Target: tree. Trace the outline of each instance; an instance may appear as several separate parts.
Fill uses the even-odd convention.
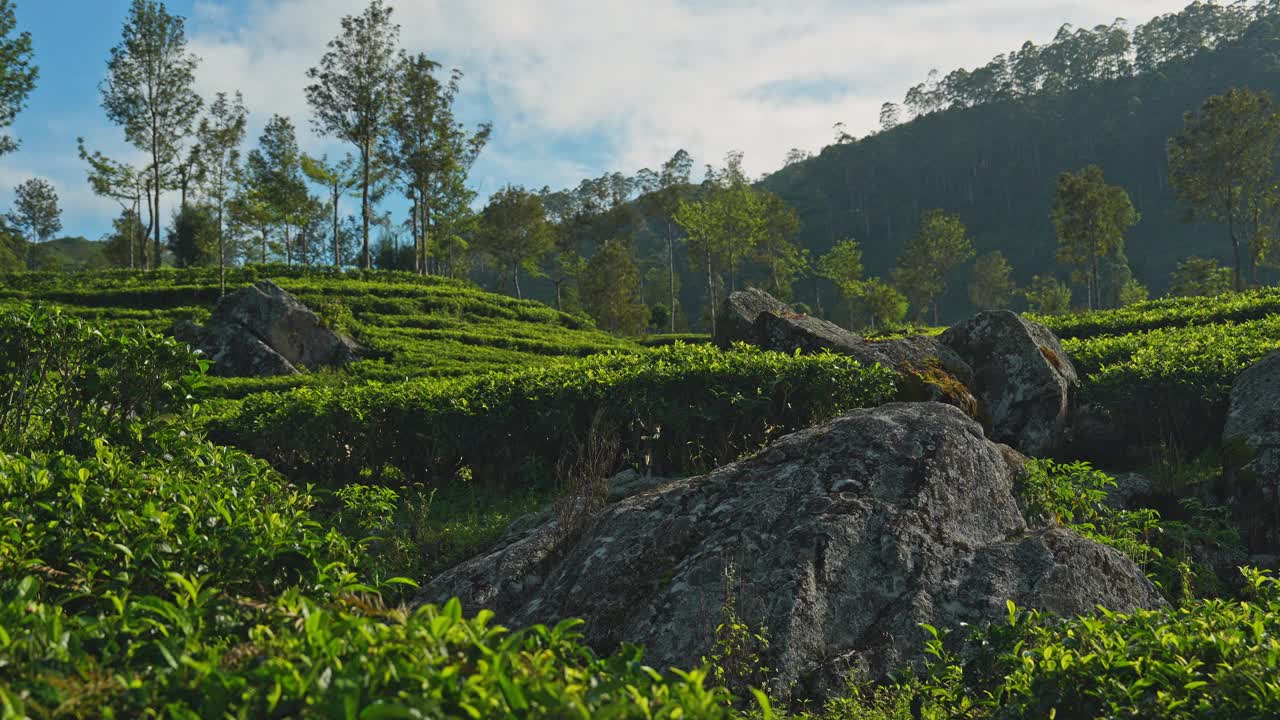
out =
[[[112,223],[112,230],[105,238],[104,256],[109,266],[134,268],[136,248],[145,247],[149,230],[145,230],[134,208],[126,207]]]
[[[32,63],[34,55],[30,33],[25,32],[12,36],[17,24],[12,0],[0,0],[0,128],[9,128],[25,105],[26,99],[35,86],[39,69]],[[12,152],[18,148],[18,141],[7,135],[0,135],[0,155]]]
[[[57,192],[50,182],[41,178],[32,178],[19,185],[15,191],[15,203],[7,218],[8,223],[26,238],[28,251],[32,243],[49,241],[62,228],[61,213]]]
[[[853,239],[846,239],[836,243],[830,252],[819,259],[818,266],[819,275],[832,281],[848,304],[850,329],[854,328],[855,314],[855,303],[859,299],[864,269],[862,259],[862,252],[857,241]]]
[[[881,108],[879,118],[881,127],[883,131],[887,131],[891,130],[899,125],[901,121],[901,113],[898,105],[891,102],[885,102]]]
[[[670,302],[669,307],[669,331],[675,333],[675,319],[678,307],[677,286],[674,258],[674,215],[679,206],[681,190],[689,184],[693,161],[687,151],[680,149],[662,165],[658,179],[658,188],[655,195],[658,209],[665,220],[666,230],[669,289]]]
[[[759,235],[753,249],[753,259],[769,268],[769,275],[765,290],[779,299],[789,300],[792,293],[792,285],[796,278],[809,268],[808,251],[797,247],[794,239],[800,228],[800,221],[794,209],[777,195],[766,191],[758,191],[759,202],[758,211],[760,216]]]
[[[894,281],[917,307],[917,317],[927,306],[932,305],[935,325],[939,316],[937,298],[945,291],[947,275],[958,265],[972,258],[974,254],[973,243],[959,217],[936,209],[922,214],[919,231],[907,244],[899,259]]]
[[[608,241],[587,261],[586,270],[580,280],[582,298],[588,312],[602,329],[618,335],[633,336],[641,334],[650,318],[650,312],[640,298],[640,275],[625,242],[614,239]]]
[[[518,187],[508,186],[494,195],[481,213],[476,242],[477,249],[492,258],[503,274],[503,280],[509,271],[517,298],[522,298],[518,275],[522,269],[534,276],[542,275],[538,265],[554,246],[554,232],[547,219],[541,198]]]
[[[748,183],[741,169],[742,153],[734,151],[727,154],[725,167],[719,170],[708,166],[701,199],[693,202],[680,201],[673,219],[685,230],[691,250],[704,258],[708,285],[708,313],[713,334],[715,330],[716,284],[716,268],[718,260],[727,263],[729,274],[729,292],[736,290],[737,261],[749,256],[759,239],[763,225],[762,202],[760,196]]]
[[[292,264],[294,245],[293,231],[301,225],[310,210],[307,187],[302,173],[301,154],[292,122],[284,116],[274,115],[265,127],[257,149],[251,151],[247,159],[247,182],[252,192],[265,206],[272,224],[280,227],[283,232],[283,246],[287,263]]]
[[[183,17],[169,14],[164,5],[153,0],[133,0],[128,20],[123,28],[121,42],[111,50],[107,77],[100,87],[103,108],[111,121],[124,127],[127,140],[150,156],[150,188],[153,218],[159,218],[161,192],[169,186],[168,176],[181,154],[180,144],[189,133],[203,102],[193,89],[198,58],[188,52]],[[153,221],[154,266],[159,267],[161,235],[159,223]]]
[[[1139,220],[1139,216],[1123,188],[1106,184],[1101,167],[1091,165],[1076,173],[1066,172],[1059,176],[1051,215],[1059,241],[1058,260],[1087,272],[1086,304],[1089,309],[1101,308],[1101,284],[1099,278],[1099,260],[1123,248],[1124,233]]]
[[[242,96],[238,91],[232,101],[225,93],[218,93],[210,108],[208,116],[201,120],[197,133],[199,152],[198,160],[206,193],[212,205],[216,223],[217,252],[220,283],[220,294],[225,295],[226,287],[226,232],[225,211],[233,190],[234,181],[239,172],[240,151],[239,147],[245,135],[248,112],[244,105]]]
[[[168,234],[168,247],[173,256],[175,265],[180,268],[207,266],[218,257],[219,245],[219,232],[217,214],[214,208],[200,204],[189,204],[180,209]]]
[[[362,14],[342,18],[342,33],[331,41],[318,66],[310,69],[307,75],[314,83],[306,88],[308,102],[313,111],[313,125],[320,134],[338,137],[355,146],[360,165],[362,241],[362,265],[367,269],[373,267],[369,241],[371,217],[371,187],[374,181],[375,154],[379,142],[388,131],[388,121],[396,105],[399,27],[391,21],[392,9],[379,0],[372,0]]]
[[[1231,269],[1221,266],[1217,260],[1192,256],[1184,259],[1170,276],[1170,286],[1169,295],[1174,296],[1216,296],[1230,291],[1233,286],[1233,278]]]
[[[403,58],[398,79],[400,100],[389,120],[390,133],[384,138],[385,154],[394,158],[395,167],[405,182],[406,194],[411,204],[410,223],[414,241],[414,270],[427,275],[431,253],[432,230],[448,227],[461,208],[469,205],[474,194],[466,188],[467,175],[492,132],[491,125],[483,124],[473,134],[454,118],[453,106],[462,74],[457,70],[452,71],[447,82],[442,82],[434,76],[440,65],[420,54]]]
[[[906,315],[908,308],[907,298],[895,288],[876,276],[860,284],[859,299],[865,311],[871,329],[874,330],[878,327],[892,327],[902,322]]]
[[[339,240],[342,235],[339,212],[340,198],[360,185],[354,156],[348,155],[341,161],[330,164],[326,155],[317,160],[303,153],[300,160],[302,171],[311,181],[324,186],[329,194],[328,207],[332,214],[332,255],[334,269],[342,268],[342,253]]]
[[[99,152],[89,153],[85,146],[83,138],[78,138],[79,157],[90,166],[88,180],[95,194],[116,200],[121,206],[122,216],[137,224],[133,231],[125,233],[117,233],[120,238],[141,238],[140,242],[131,243],[121,248],[124,252],[117,262],[122,267],[127,258],[127,268],[134,269],[140,260],[144,268],[146,264],[147,238],[151,231],[150,225],[143,226],[141,218],[141,206],[144,195],[149,195],[147,179],[150,171],[136,169],[130,165],[112,160]]]
[[[1009,306],[1011,297],[1016,288],[1011,276],[1012,269],[1004,255],[997,251],[983,255],[974,263],[969,289],[969,297],[974,306],[982,311],[1004,309]]]
[[[786,154],[784,160],[784,167],[811,159],[813,156],[811,152],[800,148],[791,148]]]
[[[1031,311],[1045,315],[1057,315],[1064,314],[1070,311],[1071,299],[1071,289],[1052,275],[1035,275],[1030,286],[1025,292],[1025,297],[1029,304]]]
[[[1170,173],[1169,179],[1179,199],[1190,207],[1193,215],[1199,214],[1226,224],[1234,258],[1234,286],[1237,291],[1243,288],[1240,249],[1240,231],[1247,221],[1250,209],[1263,203],[1262,193],[1272,172],[1275,154],[1280,140],[1280,115],[1268,94],[1233,87],[1226,94],[1209,97],[1199,111],[1186,114],[1182,133],[1170,140],[1168,150]]]
[[[1119,298],[1119,306],[1123,307],[1147,301],[1149,297],[1149,292],[1148,288],[1135,278],[1130,277],[1120,289]]]

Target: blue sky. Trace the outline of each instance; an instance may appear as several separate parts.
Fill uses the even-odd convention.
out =
[[[913,0],[891,3],[856,0],[815,0],[787,2],[712,0],[389,0],[402,27],[402,45],[465,71],[459,114],[469,123],[494,122],[495,137],[473,172],[473,186],[485,197],[506,183],[560,187],[606,172],[657,166],[679,148],[687,148],[699,163],[716,162],[729,150],[743,150],[752,175],[775,170],[792,146],[815,151],[831,140],[833,123],[843,122],[857,135],[875,127],[880,103],[897,99],[930,69],[977,65],[1030,39],[1046,42],[1063,22],[1091,26],[1125,16],[1132,25],[1185,4],[1166,0]],[[98,89],[110,48],[117,43],[129,0],[16,0],[19,27],[32,33],[42,77],[11,133],[23,143],[19,152],[0,158],[0,210],[10,206],[14,186],[33,175],[53,180],[63,201],[65,234],[100,238],[119,209],[113,202],[91,195],[76,150],[76,137],[122,160],[134,152],[100,110]],[[247,147],[253,144],[272,113],[288,114],[301,130],[305,150],[341,154],[342,146],[310,134],[304,72],[320,58],[342,15],[359,12],[365,0],[170,0],[169,10],[187,17],[192,48],[202,59],[197,86],[203,96],[242,89],[252,115]]]

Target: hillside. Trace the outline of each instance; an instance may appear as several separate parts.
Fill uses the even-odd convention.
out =
[[[213,393],[238,396],[260,389],[281,389],[295,385],[402,380],[410,378],[456,376],[522,367],[564,357],[576,357],[613,350],[631,350],[637,346],[593,329],[588,321],[555,311],[539,303],[486,293],[465,282],[403,273],[381,272],[339,274],[330,271],[269,266],[228,270],[228,290],[262,279],[271,279],[316,311],[327,324],[351,335],[369,351],[369,357],[340,372],[271,379],[209,379]],[[21,273],[0,277],[0,301],[35,301],[56,304],[72,315],[92,321],[105,329],[120,331],[139,325],[163,333],[180,319],[205,320],[219,296],[218,271],[207,270],[111,271],[76,273]]]
[[[1186,223],[1167,182],[1166,140],[1181,129],[1184,112],[1198,108],[1206,97],[1237,85],[1280,94],[1280,26],[1266,20],[1256,23],[1244,37],[1134,77],[1093,84],[1071,92],[989,102],[973,107],[939,111],[852,143],[827,146],[816,158],[787,166],[761,183],[796,207],[802,219],[800,243],[816,256],[828,251],[835,240],[853,236],[862,243],[868,275],[886,275],[924,209],[941,208],[959,214],[972,233],[979,254],[998,249],[1008,257],[1020,282],[1027,283],[1033,274],[1055,271],[1067,275],[1053,260],[1056,242],[1049,214],[1057,174],[1095,163],[1103,167],[1108,181],[1125,187],[1143,218],[1129,233],[1125,252],[1136,276],[1158,294],[1167,288],[1169,274],[1180,259],[1193,254],[1229,260],[1230,248],[1223,227]],[[966,277],[957,272],[943,304],[945,316],[953,321],[971,311],[965,293]],[[813,304],[812,288],[798,298]]]

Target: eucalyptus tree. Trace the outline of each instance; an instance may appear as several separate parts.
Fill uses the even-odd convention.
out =
[[[285,259],[291,264],[293,256],[293,231],[303,222],[305,214],[310,210],[308,203],[310,198],[302,170],[301,153],[292,121],[282,115],[274,115],[268,122],[259,140],[259,146],[250,152],[246,161],[246,181],[257,200],[263,203],[271,224],[282,229]]]
[[[300,158],[301,168],[305,176],[313,182],[324,186],[329,196],[328,207],[332,214],[332,255],[334,268],[338,269],[342,267],[340,208],[341,198],[359,186],[359,175],[356,160],[352,155],[348,155],[341,161],[330,162],[327,155],[323,155],[318,160],[304,153]]]
[[[127,140],[149,155],[151,176],[149,201],[153,216],[154,267],[159,265],[161,242],[159,216],[162,191],[171,185],[170,173],[181,160],[183,141],[189,134],[203,102],[194,90],[195,72],[199,59],[188,51],[184,18],[168,13],[164,4],[149,0],[133,0],[120,43],[111,49],[107,77],[100,86],[103,107],[109,119],[124,128]]]
[[[226,93],[219,93],[210,107],[208,116],[201,120],[197,134],[200,151],[198,158],[205,192],[214,211],[219,264],[220,292],[225,295],[226,286],[225,271],[227,262],[225,213],[239,172],[240,146],[245,136],[248,114],[241,93],[237,92],[232,100]]]
[[[34,55],[30,33],[24,31],[14,35],[17,23],[12,0],[0,0],[0,128],[8,128],[13,124],[17,115],[25,106],[26,99],[35,86],[39,69],[33,64]],[[12,152],[18,148],[18,141],[7,135],[0,135],[0,155]]]
[[[61,211],[56,190],[48,180],[41,178],[32,178],[18,185],[15,191],[15,201],[13,209],[6,216],[8,223],[23,234],[27,240],[27,262],[29,269],[32,243],[49,241],[62,228]]]
[[[148,187],[145,179],[151,175],[148,169],[140,169],[112,159],[97,151],[89,153],[82,138],[77,138],[79,157],[89,165],[88,181],[95,194],[113,199],[121,206],[123,220],[135,225],[127,231],[121,230],[122,236],[130,239],[127,248],[128,267],[133,270],[139,262],[146,266],[146,240],[151,230],[149,225],[143,228],[141,220],[141,204]],[[140,249],[133,240],[139,237],[143,240]]]
[[[1184,130],[1169,141],[1168,153],[1170,170],[1169,179],[1177,195],[1193,212],[1226,224],[1234,258],[1234,286],[1239,291],[1243,286],[1241,269],[1240,232],[1251,216],[1251,209],[1262,205],[1271,191],[1268,180],[1273,174],[1276,154],[1280,144],[1280,113],[1268,94],[1244,88],[1231,88],[1226,94],[1210,96],[1198,111],[1186,113]]]
[[[1087,308],[1092,309],[1101,307],[1101,285],[1099,281],[1099,261],[1123,248],[1124,233],[1140,219],[1123,187],[1107,185],[1100,167],[1091,165],[1075,173],[1067,172],[1059,175],[1051,216],[1059,242],[1058,261],[1075,266],[1085,273],[1087,278]]]
[[[399,26],[391,22],[392,9],[381,0],[372,0],[361,14],[343,17],[341,34],[331,40],[318,66],[310,69],[306,75],[314,82],[306,88],[306,96],[313,113],[313,125],[320,134],[337,137],[355,146],[360,165],[362,244],[362,263],[365,270],[372,267],[369,237],[372,214],[372,187],[375,181],[375,163],[379,142],[389,131],[389,122],[396,105],[397,93]]]
[[[522,188],[509,186],[495,193],[481,213],[476,238],[477,249],[491,257],[504,276],[510,271],[516,296],[523,297],[518,278],[522,269],[533,275],[540,275],[539,262],[554,249],[555,238],[554,231],[546,216],[546,211],[539,196]]]
[[[433,223],[447,226],[449,222],[447,215],[458,207],[455,196],[459,193],[466,195],[465,205],[474,197],[465,189],[465,181],[471,167],[489,139],[491,126],[484,123],[472,133],[456,120],[453,108],[462,74],[456,69],[449,73],[447,82],[436,76],[441,66],[423,54],[402,57],[397,103],[389,121],[390,133],[384,137],[384,155],[390,157],[406,185],[406,195],[411,204],[410,227],[413,235],[415,252],[415,270],[423,274],[428,272]]]

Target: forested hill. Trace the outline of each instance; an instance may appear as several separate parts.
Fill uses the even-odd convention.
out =
[[[1187,223],[1167,182],[1166,141],[1182,128],[1184,112],[1198,108],[1206,97],[1237,85],[1280,95],[1280,18],[1272,15],[1253,22],[1247,29],[1182,59],[1169,59],[1144,72],[1139,67],[1114,79],[1097,79],[1074,90],[998,97],[971,106],[939,109],[861,140],[828,146],[817,157],[788,166],[765,179],[762,185],[794,205],[803,220],[799,242],[816,257],[828,251],[836,240],[852,236],[861,242],[869,275],[887,275],[924,209],[940,208],[959,214],[972,233],[978,253],[999,249],[1009,258],[1018,281],[1025,284],[1033,274],[1055,272],[1065,279],[1067,271],[1054,263],[1056,242],[1049,214],[1057,175],[1095,163],[1104,169],[1108,182],[1125,187],[1143,218],[1128,234],[1125,251],[1135,275],[1155,293],[1163,292],[1178,260],[1192,254],[1229,260],[1230,248],[1225,229],[1211,224]],[[944,317],[956,318],[969,311],[963,271],[956,271],[942,305]],[[809,280],[797,287],[797,299],[812,303],[818,286]],[[830,289],[821,291],[825,303],[834,298]],[[1176,17],[1185,22],[1194,6]],[[969,105],[957,97],[949,105]],[[933,91],[945,93],[944,82]]]

